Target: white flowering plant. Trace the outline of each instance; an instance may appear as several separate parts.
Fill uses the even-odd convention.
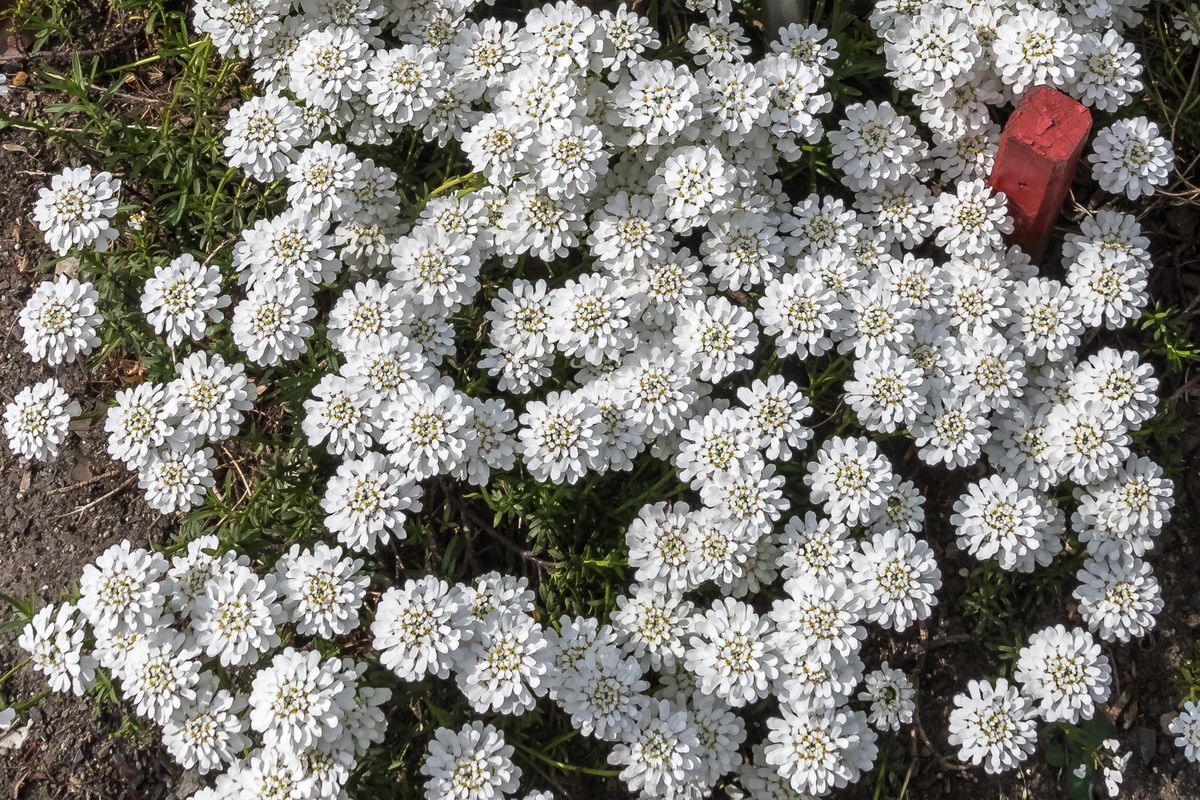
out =
[[[1178,61],[1142,54],[1148,1],[892,0],[818,9],[775,31],[752,4],[717,2],[516,5],[455,0],[190,0],[185,15],[156,0],[114,0],[114,8],[146,23],[159,53],[104,71],[37,69],[35,89],[77,98],[8,122],[64,141],[72,160],[31,203],[29,224],[76,267],[32,288],[17,319],[23,351],[47,377],[12,391],[3,429],[11,451],[29,463],[55,459],[84,413],[65,376],[74,363],[117,375],[90,428],[150,508],[171,520],[169,537],[134,530],[83,568],[76,594],[38,608],[15,602],[20,651],[53,691],[115,700],[203,785],[190,800],[401,796],[434,800],[622,796],[645,798],[821,797],[859,785],[903,795],[914,768],[909,742],[992,775],[1016,770],[1042,748],[1069,792],[1118,791],[1128,756],[1109,721],[1122,663],[1113,652],[1150,634],[1169,597],[1154,567],[1168,541],[1181,463],[1167,443],[1182,415],[1164,391],[1199,354],[1177,314],[1156,303],[1148,202],[1190,192],[1183,146],[1151,69]],[[1003,126],[1027,92],[1048,85],[1083,105],[1096,119],[1075,184],[1081,190],[1044,256],[1022,251],[1009,198],[994,185]],[[159,60],[180,67],[145,120],[127,115],[121,88]],[[970,641],[984,644],[969,672],[926,675],[926,653]],[[1190,703],[1170,725],[1186,758],[1200,761],[1200,712]]]

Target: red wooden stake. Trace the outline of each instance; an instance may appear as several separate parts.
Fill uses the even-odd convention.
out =
[[[1045,249],[1050,230],[1058,216],[1071,184],[1092,124],[1091,113],[1087,108],[1069,96],[1049,87],[1039,86],[1026,93],[1004,127],[999,148],[989,180],[990,185],[1007,196],[1009,212],[1014,221],[1013,242],[1021,247],[1035,262],[1039,261]]]

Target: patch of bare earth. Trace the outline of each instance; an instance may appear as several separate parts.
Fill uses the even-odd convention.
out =
[[[4,446],[0,448],[0,592],[23,597],[34,591],[40,605],[58,600],[100,551],[126,537],[140,547],[164,542],[173,521],[147,508],[126,472],[106,454],[102,420],[96,420],[114,389],[113,382],[90,375],[79,364],[52,368],[34,364],[23,351],[17,316],[34,285],[48,276],[36,270],[50,256],[28,216],[39,187],[64,165],[57,154],[48,152],[36,138],[11,130],[0,132],[0,372],[0,395],[6,403],[22,387],[54,375],[90,414],[90,420],[76,423],[66,449],[54,463],[30,466]],[[18,750],[0,755],[0,797],[27,800],[55,798],[153,800],[167,795],[173,772],[169,759],[150,736],[143,740],[115,737],[122,717],[114,708],[98,709],[90,698],[50,695],[32,712],[28,738]],[[33,697],[45,688],[39,678],[27,669],[1,689],[9,699]],[[0,641],[0,675],[24,658],[13,638]]]

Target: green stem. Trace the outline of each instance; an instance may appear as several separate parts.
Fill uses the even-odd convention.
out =
[[[671,469],[651,487],[644,491],[639,493],[636,497],[617,507],[614,513],[619,514],[634,506],[640,506],[645,504],[646,498],[650,498],[651,502],[657,499],[661,499],[661,495],[666,488],[676,481],[674,473]]]
[[[132,70],[145,65],[157,62],[166,58],[173,58],[178,54],[165,52],[161,52],[137,61],[108,70],[107,73],[112,73]],[[209,39],[205,37],[187,44],[187,49],[193,49],[209,43]]]
[[[615,561],[612,559],[586,559],[582,559],[582,564],[595,567],[617,569],[623,569],[628,565],[623,561],[619,560]]]
[[[211,215],[228,181],[237,173],[231,168],[226,170],[219,182],[209,206],[209,214]]]
[[[618,777],[620,773],[616,770],[595,768],[569,764],[554,759],[537,750],[518,743],[518,747],[528,755],[532,756],[556,768],[564,771],[602,777]]]
[[[544,750],[549,751],[560,745],[577,737],[579,734],[578,730],[573,729],[544,745]]]
[[[888,761],[882,760],[880,764],[877,778],[873,794],[873,800],[879,800],[882,796],[885,785],[885,780],[887,773],[887,767]]]
[[[52,693],[48,690],[43,690],[34,697],[12,704],[12,707],[16,710],[18,714],[23,714],[37,705]]]
[[[472,172],[465,175],[458,176],[454,178],[449,179],[433,190],[427,195],[427,199],[434,198],[455,187],[474,180],[478,177],[479,173]]]
[[[10,678],[20,671],[31,662],[27,659],[22,661],[14,666],[0,677],[0,686],[7,682]]]

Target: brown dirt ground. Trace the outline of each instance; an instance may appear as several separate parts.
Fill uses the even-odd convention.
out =
[[[31,467],[0,446],[0,592],[25,596],[34,590],[40,604],[58,599],[99,551],[125,537],[142,546],[165,542],[173,522],[148,509],[105,451],[101,423],[79,424],[66,452],[53,464]],[[1200,512],[1200,426],[1191,426],[1176,444],[1188,468],[1178,486],[1175,517],[1152,560],[1167,602],[1155,632],[1137,645],[1108,649],[1119,679],[1111,709],[1124,750],[1133,750],[1122,796],[1134,800],[1182,800],[1200,797],[1200,769],[1186,763],[1165,734],[1164,720],[1174,711],[1181,692],[1178,670],[1185,650],[1200,639],[1200,575],[1195,566],[1200,553],[1194,533]],[[187,784],[151,737],[117,737],[122,716],[113,709],[98,709],[90,699],[50,696],[35,710],[30,736],[21,750],[0,756],[0,797],[27,800],[70,798],[144,800],[178,796]],[[0,131],[0,395],[6,402],[20,387],[55,374],[75,397],[99,410],[114,384],[74,366],[54,370],[32,364],[22,350],[15,316],[41,275],[36,270],[49,256],[27,215],[38,188],[61,167],[62,159],[28,135]],[[1061,781],[1037,755],[1022,770],[998,779],[958,768],[944,736],[950,697],[968,678],[995,674],[993,657],[967,638],[961,621],[930,632],[937,639],[951,637],[949,645],[931,650],[924,659],[910,658],[904,666],[919,665],[923,736],[912,732],[908,796],[914,800],[1012,800],[1062,798]],[[1170,305],[1193,307],[1200,292],[1200,249],[1193,234],[1200,223],[1200,209],[1161,201],[1143,219],[1157,260],[1151,295]],[[1185,421],[1197,418],[1197,394],[1186,378],[1163,383],[1163,395],[1177,393]],[[965,563],[939,552],[947,579],[940,602],[951,608],[964,585],[954,571]],[[43,687],[34,676],[21,674],[2,689],[8,698],[33,696]],[[11,636],[0,640],[0,675],[20,658]],[[1063,618],[1063,606],[1030,624],[1050,624]],[[850,796],[869,797],[873,788],[859,784]],[[931,538],[939,550],[949,540],[932,530]],[[894,651],[917,638],[909,636],[889,647]],[[930,474],[919,484],[930,488],[939,480]],[[586,800],[587,790],[571,800]]]
[[[51,464],[31,466],[2,447],[0,452],[0,592],[20,596],[35,592],[40,604],[54,601],[67,591],[84,566],[104,548],[125,538],[143,546],[163,542],[172,521],[147,508],[127,481],[127,474],[105,451],[102,422],[80,422],[61,457]],[[113,735],[122,721],[113,709],[96,709],[90,699],[51,696],[41,703],[28,739],[18,752],[0,756],[0,792],[10,798],[157,798],[167,795],[169,762],[158,747]],[[45,278],[35,270],[50,255],[27,218],[30,206],[48,173],[61,169],[60,160],[46,151],[32,137],[0,132],[0,175],[4,175],[0,207],[0,395],[7,401],[19,388],[55,374],[73,396],[96,407],[113,389],[75,365],[54,369],[32,363],[22,350],[17,315],[33,285]],[[3,690],[10,697],[30,697],[42,689],[33,675],[21,674]],[[0,643],[0,673],[21,657],[10,636]]]

